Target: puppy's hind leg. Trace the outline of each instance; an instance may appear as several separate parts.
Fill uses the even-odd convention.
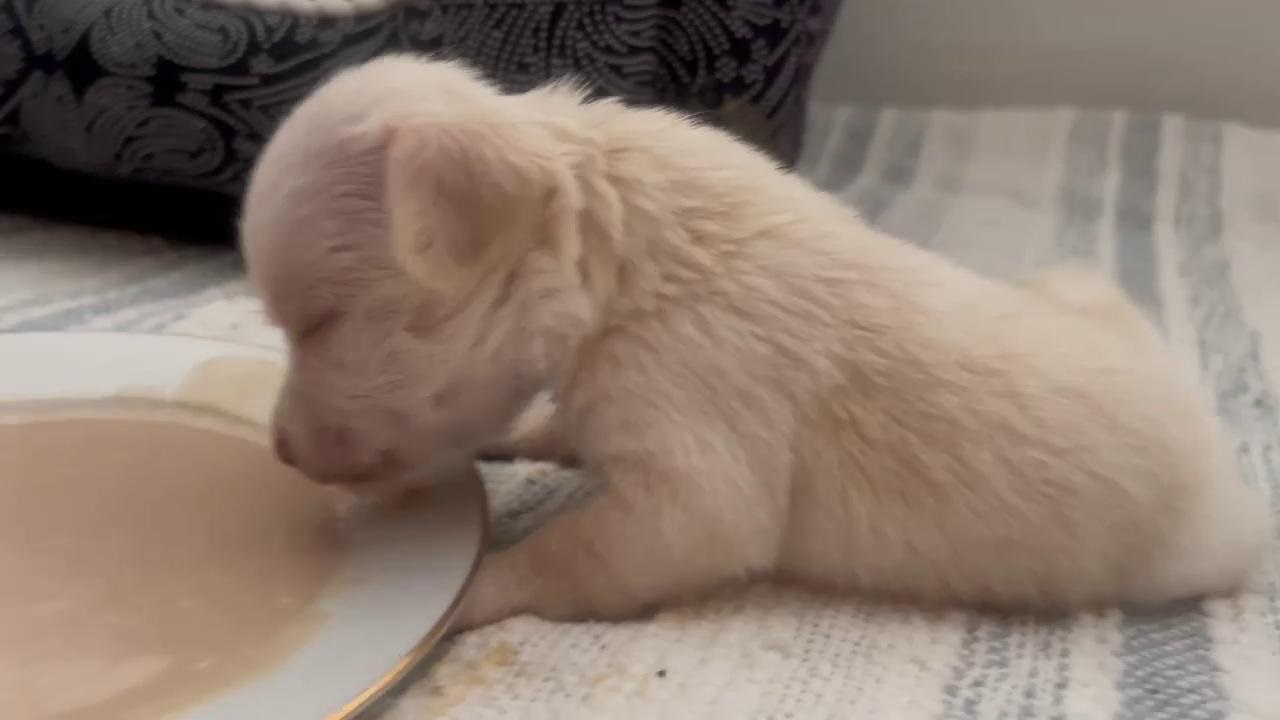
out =
[[[1202,465],[1193,470],[1200,481],[1190,489],[1191,495],[1176,516],[1167,518],[1171,530],[1168,544],[1153,560],[1149,574],[1133,576],[1132,598],[1138,602],[1152,604],[1189,597],[1234,593],[1246,587],[1270,556],[1275,538],[1275,524],[1266,494],[1246,485],[1238,476],[1231,446],[1224,441],[1198,459]]]

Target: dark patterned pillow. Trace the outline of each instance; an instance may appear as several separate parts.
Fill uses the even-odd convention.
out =
[[[600,90],[637,103],[670,105],[699,114],[770,150],[783,162],[792,163],[798,155],[809,77],[838,0],[404,0],[388,9],[346,17],[313,17],[223,5],[204,0],[10,0],[0,3],[0,150],[35,157],[61,167],[105,175],[238,193],[255,156],[281,116],[321,80],[339,68],[386,52],[415,50],[465,58],[512,89],[522,89],[552,77],[573,73]]]

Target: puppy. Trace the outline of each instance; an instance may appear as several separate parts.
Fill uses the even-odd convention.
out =
[[[660,604],[692,599],[729,582],[769,578],[911,600],[1035,611],[1152,603],[1239,589],[1267,550],[1271,530],[1264,500],[1237,480],[1231,452],[1201,392],[1179,374],[1155,329],[1112,286],[1078,269],[1059,270],[1016,286],[996,283],[867,226],[853,212],[728,135],[671,113],[585,100],[574,88],[557,84],[516,95],[502,94],[460,65],[394,55],[348,71],[328,81],[290,115],[265,149],[248,189],[241,226],[249,271],[269,313],[287,335],[291,362],[274,421],[280,456],[319,482],[355,487],[413,482],[498,440],[533,397],[549,391],[556,409],[530,438],[539,454],[575,458],[603,481],[602,490],[511,548],[485,556],[461,614],[464,629],[523,613],[560,620],[629,618]]]

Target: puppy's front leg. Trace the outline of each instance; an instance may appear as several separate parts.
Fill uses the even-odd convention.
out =
[[[456,626],[460,631],[527,612],[551,620],[622,619],[634,616],[658,604],[702,595],[722,583],[755,575],[773,566],[779,544],[780,519],[753,496],[746,481],[731,482],[735,466],[715,468],[707,463],[695,463],[691,469],[703,475],[670,476],[670,464],[636,459],[616,462],[602,469],[608,486],[583,505],[566,512],[513,547],[486,556],[466,597]]]

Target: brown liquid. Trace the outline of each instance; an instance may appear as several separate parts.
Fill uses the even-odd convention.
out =
[[[118,405],[56,407],[56,412],[24,415],[16,421],[0,420],[0,718],[88,719],[162,717],[262,672],[296,648],[319,619],[314,603],[342,560],[336,520],[327,495],[272,459],[253,427],[211,414],[134,402]]]

